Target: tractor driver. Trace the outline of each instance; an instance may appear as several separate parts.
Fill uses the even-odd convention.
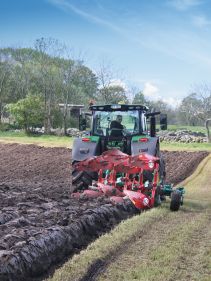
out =
[[[116,120],[113,120],[110,125],[111,132],[111,136],[117,137],[119,136],[123,136],[122,132],[125,127],[126,126],[124,126],[121,124],[122,120],[122,115],[117,115]]]

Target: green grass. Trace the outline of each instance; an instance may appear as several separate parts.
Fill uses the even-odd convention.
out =
[[[201,132],[206,134],[207,132],[205,127],[203,126],[196,126],[180,125],[168,125],[168,130],[172,131],[181,130],[189,130],[193,132]]]
[[[33,144],[40,145],[40,146],[59,147],[63,147],[72,148],[73,138],[64,136],[42,135],[32,135],[30,136],[23,132],[14,132],[8,131],[6,132],[0,131],[0,142],[7,143]],[[184,151],[200,151],[204,150],[211,151],[211,144],[209,143],[170,143],[162,142],[161,145],[161,149],[164,150],[177,151],[175,150]]]
[[[4,132],[0,131],[0,142],[5,143],[11,143],[30,144],[34,144],[42,146],[51,147],[64,147],[71,148],[73,139],[71,137],[61,136],[63,137],[58,136],[48,135],[28,135],[24,132],[10,132],[12,131]]]
[[[157,219],[161,219],[166,216],[167,212],[166,208],[161,208],[158,210],[154,209],[149,212],[146,212],[141,215],[141,221],[140,219],[140,215],[135,216],[130,220],[124,221],[120,224],[113,230],[111,232],[104,235],[99,239],[89,245],[87,249],[80,252],[80,254],[76,255],[62,267],[56,271],[53,277],[48,279],[48,281],[62,281],[79,280],[85,274],[89,267],[91,263],[98,259],[103,259],[107,257],[114,249],[117,250],[122,244],[127,243],[128,239],[134,236],[140,229],[144,228],[152,223]]]
[[[161,150],[178,151],[211,151],[211,143],[179,143],[175,142],[169,143],[165,142],[161,142]]]
[[[116,263],[112,264],[105,274],[100,277],[98,281],[111,280],[109,281],[120,280],[137,280],[141,281],[150,280],[150,281],[175,280],[175,269],[177,260],[181,260],[183,254],[187,249],[187,245],[189,242],[190,236],[194,234],[194,232],[203,227],[207,220],[207,217],[202,215],[198,216],[191,221],[185,216],[184,224],[178,219],[179,225],[176,224],[176,214],[168,214],[175,223],[168,229],[163,229],[163,233],[156,233],[156,235],[160,235],[159,239],[151,234],[151,239],[154,239],[151,244],[146,254],[146,244],[144,249],[142,239],[136,240],[132,247],[121,256]],[[157,244],[153,242],[158,239]],[[121,270],[125,267],[125,271]],[[143,255],[144,251],[146,255]]]

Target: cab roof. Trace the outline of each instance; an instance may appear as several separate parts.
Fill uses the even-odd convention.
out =
[[[129,105],[123,104],[112,104],[108,105],[91,105],[90,108],[91,111],[125,111],[134,110],[145,111],[145,112],[149,110],[149,108],[147,106],[134,104]]]

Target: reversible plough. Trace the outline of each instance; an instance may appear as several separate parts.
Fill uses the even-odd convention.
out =
[[[148,209],[161,204],[161,200],[167,196],[171,196],[170,209],[176,212],[183,203],[184,187],[174,188],[172,184],[162,184],[159,178],[159,158],[150,155],[146,153],[142,153],[138,155],[132,156],[126,154],[117,149],[113,149],[104,152],[102,155],[93,157],[74,164],[74,168],[79,171],[87,171],[98,172],[98,181],[93,181],[89,188],[80,192],[76,192],[72,194],[72,197],[79,198],[84,197],[97,198],[95,197],[105,196],[110,197],[111,202],[115,204],[124,202],[124,200],[129,199],[135,206],[138,210]],[[152,181],[146,180],[146,175],[150,173],[152,174]]]

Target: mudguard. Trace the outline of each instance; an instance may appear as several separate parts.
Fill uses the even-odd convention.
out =
[[[157,147],[158,139],[158,137],[154,137],[138,136],[139,137],[135,136],[137,137],[133,137],[131,143],[131,155],[136,155],[142,153],[147,153],[151,155],[155,156]],[[139,140],[144,139],[148,141],[143,142]]]
[[[99,142],[97,141],[92,141],[86,142],[82,141],[82,138],[76,138],[75,140],[74,138],[72,153],[72,161],[81,161],[91,157],[97,155],[98,146]]]

